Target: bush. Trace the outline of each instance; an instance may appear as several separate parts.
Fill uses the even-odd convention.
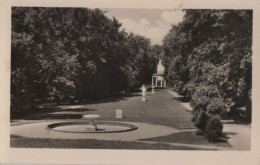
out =
[[[224,98],[222,97],[221,93],[215,85],[207,85],[209,86],[203,85],[199,85],[201,86],[196,87],[194,94],[192,97],[191,102],[190,102],[193,109],[193,121],[195,121],[195,125],[200,129],[206,127],[207,122],[206,124],[204,121],[201,121],[203,117],[203,120],[206,119],[205,115],[221,115],[226,111],[225,102]],[[201,114],[202,111],[206,112],[204,113],[206,114]],[[201,126],[201,124],[205,124],[205,126]]]
[[[181,91],[183,87],[183,82],[182,81],[178,81],[176,82],[175,82],[173,86],[175,91],[176,91],[176,92],[181,94]]]
[[[207,137],[209,141],[216,141],[222,137],[223,129],[223,125],[221,121],[221,117],[218,115],[213,115],[210,119],[208,123],[207,122],[206,131],[206,137]]]
[[[225,102],[223,98],[221,97],[215,98],[217,97],[213,98],[210,100],[208,105],[207,106],[207,113],[211,115],[218,115],[222,116],[222,115],[225,111]]]
[[[192,96],[193,95],[194,95],[196,85],[191,83],[184,85],[183,89],[181,90],[181,94],[190,99]]]
[[[221,95],[216,86],[198,86],[200,87],[196,87],[195,91],[193,97],[192,95],[191,104],[192,108],[196,111],[197,110],[206,110],[208,105],[210,102],[212,98],[217,97],[221,97]]]
[[[250,90],[249,89],[248,96],[248,100],[246,104],[246,117],[247,121],[251,122],[252,118],[252,98],[251,100],[252,95],[252,91]]]
[[[196,121],[195,119],[195,126],[199,129],[203,131],[205,131],[208,119],[208,117],[206,113],[207,112],[201,111],[198,116],[197,119]]]
[[[251,122],[252,118],[252,105],[251,101],[248,101],[246,104],[246,120],[249,122]]]

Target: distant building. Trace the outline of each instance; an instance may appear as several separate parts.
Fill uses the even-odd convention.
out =
[[[152,77],[152,85],[154,85],[154,87],[166,87],[166,80],[164,78],[164,71],[165,69],[163,65],[162,64],[161,59],[159,59],[159,62],[157,66],[157,73],[154,73]]]

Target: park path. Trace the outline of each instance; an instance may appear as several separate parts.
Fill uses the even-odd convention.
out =
[[[22,120],[11,124],[12,125],[11,134],[20,135],[25,137],[42,138],[67,138],[76,139],[81,138],[105,140],[139,141],[139,139],[144,143],[158,143],[155,141],[150,141],[147,139],[154,137],[161,137],[178,133],[185,131],[194,131],[194,127],[191,121],[192,116],[190,112],[191,108],[184,105],[187,104],[181,101],[181,96],[167,88],[168,89],[158,89],[153,96],[149,90],[147,93],[147,102],[142,102],[141,92],[124,95],[120,97],[109,98],[82,105],[74,105],[58,106],[59,111],[53,112],[48,112],[48,116],[54,116],[53,120],[46,120],[44,115],[41,120],[28,121]],[[136,131],[118,134],[112,134],[108,136],[79,134],[69,135],[64,135],[64,133],[51,132],[45,129],[47,124],[50,122],[58,122],[54,118],[60,115],[68,116],[72,114],[77,114],[81,116],[85,114],[98,114],[101,116],[100,120],[118,121],[134,123],[140,128]],[[172,141],[165,143],[174,146],[185,146],[203,149],[224,150],[250,150],[250,129],[246,126],[242,127],[237,125],[224,124],[224,130],[229,138],[229,142],[232,147],[226,147],[198,144],[180,143]],[[123,109],[124,118],[120,119],[115,119],[115,109],[119,107]],[[66,121],[79,120],[79,119],[69,119]],[[33,124],[23,125],[25,123],[31,123]]]
[[[116,120],[136,122],[145,122],[154,124],[158,124],[173,127],[177,129],[192,129],[195,127],[191,121],[192,116],[190,112],[188,112],[178,99],[169,93],[169,88],[165,89],[157,89],[153,95],[148,90],[146,98],[148,100],[145,102],[141,102],[141,92],[135,93],[124,97],[116,98],[111,98],[88,104],[83,105],[67,106],[59,106],[59,108],[63,110],[61,113],[66,113],[65,111],[69,111],[67,113],[73,113],[71,112],[80,109],[88,109],[89,111],[83,113],[88,114],[99,114],[102,120]],[[122,108],[124,117],[123,119],[115,119],[115,108]],[[54,113],[58,114],[59,112]]]

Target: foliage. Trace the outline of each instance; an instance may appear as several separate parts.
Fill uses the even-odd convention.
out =
[[[205,130],[207,138],[211,141],[215,141],[219,140],[222,136],[223,130],[223,125],[221,121],[221,117],[218,115],[213,115],[210,119],[206,127],[206,132]]]
[[[190,99],[192,96],[193,95],[194,95],[196,89],[194,84],[190,83],[186,84],[185,84],[183,88],[180,92],[181,94],[186,96],[186,97]]]
[[[191,101],[191,105],[193,109],[193,111],[207,111],[207,108],[210,103],[212,99],[213,98],[217,98],[221,97],[221,94],[217,87],[218,86],[198,86],[195,90],[195,92],[193,96],[192,97]]]
[[[246,105],[246,117],[249,122],[251,122],[252,118],[252,108],[251,93],[251,89],[249,92],[249,99]]]
[[[163,60],[165,64],[165,72],[168,83],[174,87],[176,91],[181,93],[191,98],[191,104],[194,110],[194,118],[196,119],[201,111],[206,111],[208,115],[218,114],[222,115],[223,112],[227,112],[239,106],[245,106],[249,97],[248,92],[252,87],[252,10],[185,10],[186,13],[182,22],[174,26],[164,38],[163,50],[165,55]]]
[[[132,89],[141,84],[149,82],[156,68],[156,59],[152,53],[151,44],[149,40],[141,36],[137,36],[133,34],[129,34],[120,29],[121,25],[116,19],[110,19],[105,16],[104,12],[98,9],[76,8],[50,8],[12,7],[12,20],[11,85],[11,100],[12,106],[30,105],[53,101],[58,102],[62,101],[81,100],[86,100],[101,97],[126,90]]]
[[[224,103],[225,103],[220,92],[217,87],[217,86],[214,85],[210,86],[200,86],[196,88],[194,95],[193,95],[191,100],[191,104],[193,107],[193,119],[195,126],[199,129],[204,132],[206,129],[206,136],[208,133],[207,131],[209,131],[210,132],[208,137],[212,139],[211,134],[214,134],[214,130],[208,130],[207,129],[214,129],[213,125],[212,124],[208,127],[210,121],[211,123],[211,117],[216,115],[220,116],[221,115],[225,112],[225,107]],[[218,128],[216,131],[218,132]]]
[[[195,122],[195,126],[199,129],[203,131],[205,131],[208,120],[208,116],[205,111],[201,111],[198,115],[199,116],[195,119],[194,117]]]
[[[127,73],[128,77],[129,87],[135,89],[135,88],[139,88],[142,84],[146,84],[150,83],[152,74],[155,73],[156,67],[157,56],[156,53],[158,48],[155,48],[151,46],[150,40],[140,36],[133,36],[131,33],[128,39],[130,48],[128,49],[131,53],[129,56],[125,71]]]
[[[217,97],[219,98],[214,97],[216,98],[212,98],[207,106],[207,113],[211,115],[219,115],[221,116],[224,112],[225,109],[224,100],[222,97]]]

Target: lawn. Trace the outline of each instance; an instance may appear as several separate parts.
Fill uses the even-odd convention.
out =
[[[189,147],[181,146],[173,146],[168,144],[160,143],[153,144],[141,142],[137,142],[117,141],[109,141],[90,139],[79,139],[75,140],[71,139],[49,139],[27,138],[23,138],[15,136],[14,135],[11,139],[11,147],[16,148],[57,148],[78,149],[129,149],[158,150],[201,150],[198,148]]]
[[[183,132],[177,133],[165,136],[153,138],[142,139],[140,140],[147,141],[164,142],[177,143],[188,144],[205,145],[213,146],[228,147],[232,147],[227,141],[223,140],[224,141],[214,142],[209,142],[207,138],[206,138],[202,135],[198,135],[197,136],[196,131],[185,131]]]
[[[52,121],[59,119],[70,121],[82,120],[82,115],[89,114],[98,114],[102,117],[98,120],[112,121],[141,122],[163,125],[173,127],[182,130],[195,128],[191,120],[192,116],[190,112],[187,112],[181,104],[181,101],[173,97],[168,91],[170,89],[161,89],[156,91],[156,95],[151,95],[151,93],[147,92],[147,102],[142,102],[140,93],[133,93],[91,102],[79,105],[68,105],[54,106],[42,109],[37,112],[22,114],[18,115],[13,118],[15,122],[11,122],[11,125],[15,125],[31,123],[31,122]],[[183,132],[183,133],[168,135],[168,136],[146,139],[142,139],[147,142],[108,141],[100,140],[91,140],[87,139],[83,140],[61,139],[46,139],[26,138],[11,136],[11,147],[32,148],[87,148],[118,149],[152,149],[175,150],[185,150],[196,149],[191,147],[173,146],[165,143],[169,142],[172,143],[195,144],[199,144],[203,145],[208,144],[204,138],[189,132]],[[120,119],[115,119],[115,109],[119,107],[123,109],[124,118]],[[222,143],[221,146],[227,144]],[[148,140],[152,143],[147,143]]]
[[[108,98],[83,104],[77,105],[70,105],[54,106],[42,109],[37,112],[30,112],[14,116],[12,119],[39,120],[49,120],[62,119],[66,120],[77,119],[81,119],[82,115],[89,114],[98,114],[101,116],[100,120],[118,120],[128,122],[144,122],[148,123],[164,125],[173,127],[179,129],[190,129],[195,127],[191,121],[192,116],[191,113],[186,111],[184,107],[180,104],[181,102],[168,93],[168,89],[158,89],[155,95],[151,95],[151,93],[147,91],[147,102],[142,102],[140,93],[136,93],[121,95],[116,97]],[[115,119],[115,109],[119,107],[122,108],[124,117],[123,119]]]

